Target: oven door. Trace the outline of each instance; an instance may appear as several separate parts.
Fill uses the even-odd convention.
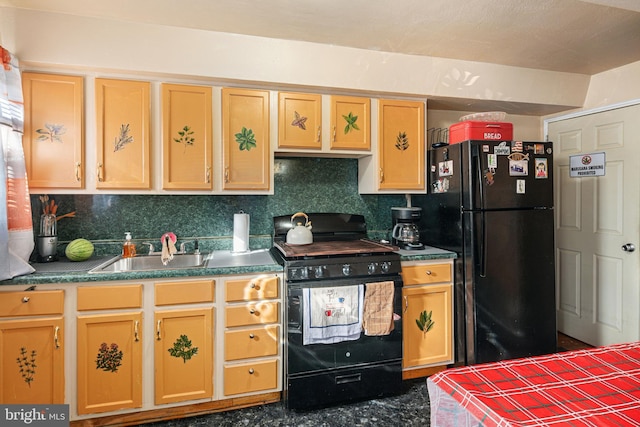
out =
[[[365,282],[393,281],[395,290],[393,303],[395,318],[393,331],[389,335],[379,336],[366,336],[363,332],[358,340],[347,341],[331,344],[315,344],[303,345],[303,323],[305,319],[303,312],[303,288],[349,286],[364,284],[364,280],[351,279],[314,281],[292,284],[288,284],[287,288],[288,294],[286,311],[287,317],[287,374],[292,375],[367,364],[402,359],[402,280],[400,276],[395,275],[388,277],[367,278]]]
[[[286,383],[285,400],[288,409],[305,409],[380,397],[398,393],[402,388],[402,323],[400,317],[402,306],[402,281],[399,275],[367,278],[367,282],[394,280],[395,290],[393,303],[395,316],[394,329],[388,336],[366,336],[362,332],[359,339],[330,344],[315,344],[303,345],[303,334],[305,317],[303,313],[303,288],[345,286],[362,284],[362,281],[351,279],[288,284],[287,315],[287,350],[285,354]]]

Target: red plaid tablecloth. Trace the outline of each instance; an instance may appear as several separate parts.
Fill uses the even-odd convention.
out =
[[[489,427],[542,426],[640,426],[640,342],[636,342],[527,358],[469,366],[442,371],[428,379],[475,417],[480,425]]]

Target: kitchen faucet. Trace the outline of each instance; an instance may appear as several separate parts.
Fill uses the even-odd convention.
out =
[[[179,253],[183,254],[187,253],[185,251],[185,245],[188,243],[194,243],[194,254],[198,254],[200,253],[199,248],[199,244],[197,239],[195,239],[193,240],[181,242],[180,246],[180,250]]]
[[[148,255],[153,255],[154,253],[154,245],[152,243],[148,242],[142,242],[142,245],[147,245],[149,246],[149,250]]]

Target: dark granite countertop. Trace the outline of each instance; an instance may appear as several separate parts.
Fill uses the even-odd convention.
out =
[[[65,283],[98,282],[121,280],[162,279],[177,277],[191,277],[272,272],[277,273],[282,271],[282,267],[274,261],[267,249],[261,249],[241,254],[234,254],[229,251],[215,251],[205,267],[197,268],[156,270],[148,271],[101,273],[89,273],[90,270],[115,257],[112,256],[93,257],[87,261],[79,262],[71,262],[65,259],[50,263],[34,263],[35,272],[8,280],[0,281],[0,285],[28,285],[52,283]],[[427,247],[422,250],[402,250],[398,251],[403,261],[449,259],[456,258],[456,253],[432,247]]]

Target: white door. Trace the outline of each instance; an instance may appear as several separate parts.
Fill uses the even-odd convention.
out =
[[[548,139],[554,142],[556,204],[557,318],[560,332],[596,346],[639,340],[640,286],[639,282],[640,232],[640,104],[549,123]],[[605,176],[571,178],[569,171],[569,156],[605,152]],[[632,244],[637,248],[633,252],[626,244]]]

